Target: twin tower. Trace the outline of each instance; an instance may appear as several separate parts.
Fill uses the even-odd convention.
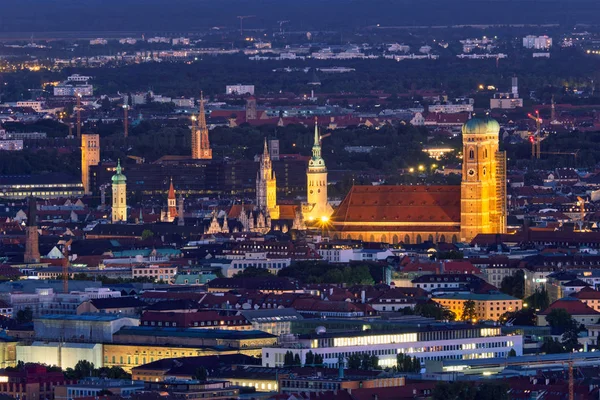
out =
[[[305,221],[316,221],[327,222],[334,211],[328,202],[327,187],[328,182],[327,177],[327,169],[323,157],[322,159],[320,137],[316,119],[315,119],[314,142],[312,149],[312,156],[309,162],[307,170],[307,201],[302,204],[301,210],[302,216]],[[277,189],[275,172],[273,171],[272,164],[268,149],[266,139],[265,141],[263,153],[261,157],[259,169],[256,181],[256,204],[258,209],[266,211],[273,220],[279,219],[280,215],[276,192]]]

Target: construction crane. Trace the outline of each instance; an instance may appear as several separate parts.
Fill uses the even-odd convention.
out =
[[[573,360],[569,360],[568,367],[568,377],[569,381],[568,383],[569,391],[569,400],[574,400],[574,387],[573,366]]]
[[[288,20],[284,20],[282,21],[278,21],[280,29],[280,35],[283,35],[283,24],[288,23],[290,22]]]
[[[539,110],[536,110],[534,115],[529,112],[528,117],[536,122],[536,130],[534,134],[530,137],[530,141],[532,145],[532,159],[540,159],[541,149],[541,142],[540,138],[541,134],[541,126],[542,120],[539,114]]]
[[[255,17],[255,15],[248,15],[244,16],[237,16],[237,17],[240,21],[240,35],[243,36],[243,20],[249,18]]]

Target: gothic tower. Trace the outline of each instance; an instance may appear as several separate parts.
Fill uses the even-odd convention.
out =
[[[493,118],[472,118],[462,127],[463,141],[463,160],[461,190],[461,240],[469,242],[479,233],[505,233],[505,187],[506,183],[504,162],[505,158],[504,152],[499,152],[499,134],[500,126]]]
[[[28,207],[26,229],[26,239],[24,259],[24,263],[28,264],[31,263],[40,263],[40,258],[38,237],[37,216],[37,207],[35,198],[31,196],[28,201]]]
[[[266,138],[265,140],[263,153],[260,160],[260,164],[256,182],[256,204],[258,209],[266,212],[270,215],[271,219],[279,219],[279,207],[277,206],[276,181],[276,177],[272,167],[272,162],[269,153]]]
[[[171,177],[170,185],[168,193],[168,197],[167,204],[168,208],[167,213],[167,221],[169,222],[173,222],[177,216],[177,210],[176,197],[172,179]]]
[[[212,159],[212,150],[210,147],[209,134],[206,122],[203,94],[201,93],[197,127],[196,125],[192,124],[192,138],[191,142],[192,150],[192,159]]]
[[[334,211],[328,202],[327,189],[328,182],[326,166],[321,154],[321,148],[319,132],[316,117],[315,120],[314,143],[312,149],[312,156],[309,162],[307,173],[307,201],[303,208],[304,220],[314,221],[318,219],[327,220]]]
[[[112,192],[113,196],[112,203],[112,223],[121,222],[127,222],[127,210],[126,187],[126,177],[122,173],[122,169],[120,165],[120,161],[119,159],[116,170],[116,174],[112,178]]]
[[[81,137],[81,171],[84,193],[87,195],[91,194],[90,179],[90,174],[89,172],[90,166],[98,165],[100,158],[100,140],[98,134],[83,134]]]

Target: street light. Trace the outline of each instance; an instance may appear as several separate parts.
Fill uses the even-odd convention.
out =
[[[419,171],[424,171],[425,168],[424,165],[419,165],[418,168]]]

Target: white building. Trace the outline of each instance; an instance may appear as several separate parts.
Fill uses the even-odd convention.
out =
[[[65,343],[36,341],[30,344],[17,345],[16,350],[17,361],[21,361],[25,363],[35,363],[58,366],[63,369],[70,368],[74,368],[77,363],[82,360],[86,360],[93,363],[95,367],[99,368],[103,366],[103,345],[100,343]]]
[[[152,37],[154,38],[150,38],[146,41],[149,43],[170,43],[171,41],[169,38],[165,37]]]
[[[101,38],[96,38],[98,39],[94,39],[90,40],[90,45],[105,45],[109,42],[105,39]]]
[[[322,356],[325,367],[338,368],[340,358],[347,359],[350,355],[367,353],[378,357],[380,366],[385,368],[396,365],[398,354],[402,353],[417,357],[422,363],[426,361],[459,360],[469,360],[499,357],[505,358],[512,349],[519,356],[523,354],[523,337],[519,335],[502,335],[500,327],[483,328],[464,324],[434,324],[415,328],[411,333],[387,331],[375,332],[370,331],[339,333],[318,333],[295,336],[291,335],[280,337],[278,347],[266,347],[262,349],[262,366],[267,367],[283,367],[286,352],[291,351],[294,355],[298,354],[303,364],[307,353],[311,351]]]
[[[474,108],[474,99],[470,98],[466,99],[457,99],[453,102],[448,102],[444,103],[438,102],[434,104],[428,106],[428,111],[434,113],[447,113],[452,114],[464,112],[473,112]]]
[[[549,49],[552,45],[552,38],[545,35],[541,36],[529,35],[523,38],[523,47],[530,49],[542,50]]]
[[[74,75],[70,75],[67,79],[68,82],[86,82],[90,80],[91,80],[91,76],[87,76],[78,74],[72,74]]]
[[[23,140],[0,140],[0,151],[19,151],[23,150]]]
[[[68,82],[63,82],[53,88],[53,92],[54,96],[74,96],[78,94],[82,96],[93,96],[93,86],[90,84],[80,84],[76,85]]]
[[[266,252],[254,252],[250,253],[227,255],[226,258],[231,260],[231,264],[224,264],[222,268],[224,277],[232,277],[236,274],[243,271],[247,268],[253,267],[256,268],[266,269],[273,274],[276,275],[281,269],[289,267],[291,264],[291,258],[287,257],[268,258]]]
[[[237,84],[233,85],[227,85],[226,88],[226,94],[230,95],[233,94],[237,94],[241,95],[246,94],[254,95],[255,93],[255,86],[253,85],[240,84]]]
[[[44,106],[44,102],[40,101],[17,101],[16,105],[17,107],[30,108],[37,112],[41,112],[43,110]]]
[[[133,45],[137,43],[137,39],[133,38],[122,38],[124,39],[119,39],[119,43],[122,44],[124,44]]]
[[[178,38],[173,38],[172,40],[172,44],[175,45],[185,46],[190,45],[190,39],[188,38],[180,37]]]
[[[177,274],[178,268],[174,266],[165,266],[152,265],[148,266],[132,267],[132,278],[144,277],[151,278],[157,281],[163,281],[169,283],[173,282]]]

